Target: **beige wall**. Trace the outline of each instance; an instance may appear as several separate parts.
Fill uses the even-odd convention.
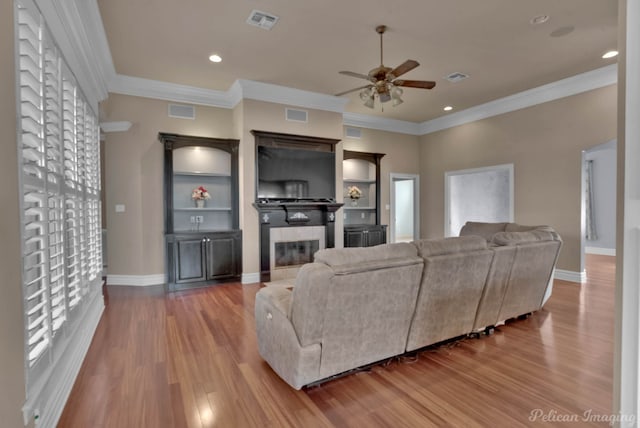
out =
[[[100,122],[119,121],[129,121],[133,124],[129,131],[106,134],[105,149],[105,159],[106,221],[108,249],[108,274],[113,275],[146,275],[165,273],[164,244],[163,163],[164,155],[163,146],[157,138],[159,132],[166,132],[209,137],[230,138],[232,134],[232,110],[196,105],[196,120],[168,118],[168,102],[159,100],[111,94],[108,100],[100,105],[104,115]],[[115,213],[115,204],[125,204],[125,213]]]
[[[21,408],[25,400],[24,345],[21,281],[20,235],[17,152],[14,58],[13,2],[0,2],[0,84],[0,124],[3,140],[0,146],[0,200],[4,203],[0,204],[0,265],[2,298],[0,300],[0,386],[0,425],[10,427],[19,427],[23,425]]]
[[[243,230],[243,273],[259,273],[258,215],[252,204],[255,199],[255,140],[250,130],[261,130],[342,139],[342,114],[309,109],[308,124],[285,121],[285,105],[249,100],[245,100],[232,110],[200,106],[196,106],[196,120],[168,118],[167,102],[143,98],[112,94],[101,106],[104,116],[100,121],[129,121],[134,124],[129,131],[107,134],[105,143],[106,221],[108,248],[108,274],[113,275],[149,275],[165,273],[163,208],[163,149],[157,138],[158,132],[170,132],[191,135],[240,139],[240,226]],[[125,204],[125,213],[115,213],[115,204]]]
[[[421,234],[427,238],[444,236],[444,173],[449,171],[510,163],[514,163],[515,185],[515,221],[524,224],[548,224],[557,229],[565,243],[558,262],[558,268],[575,272],[580,271],[581,201],[581,151],[590,147],[616,138],[617,87],[613,85],[595,90],[426,135],[421,137],[420,158],[422,168],[421,185]]]
[[[411,135],[368,129],[361,129],[361,139],[344,138],[343,146],[345,150],[379,153],[385,154],[381,161],[381,199],[380,203],[381,211],[381,223],[390,227],[390,211],[385,208],[390,202],[390,173],[420,174],[421,170],[419,154],[419,137]]]

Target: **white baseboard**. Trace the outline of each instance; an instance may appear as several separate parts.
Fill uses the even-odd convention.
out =
[[[616,249],[603,248],[593,247],[585,247],[585,253],[590,254],[600,255],[611,256],[615,256],[616,254]]]
[[[241,279],[241,283],[244,284],[248,284],[259,283],[260,281],[260,275],[259,271],[254,273],[243,273]]]
[[[578,272],[559,269],[554,269],[554,278],[556,279],[568,281],[570,282],[581,283],[585,282],[587,278],[586,271]]]
[[[167,283],[167,279],[165,274],[152,274],[150,275],[107,275],[107,285],[137,286],[146,286],[159,285]]]
[[[61,353],[48,371],[45,382],[41,384],[28,393],[28,397],[22,409],[25,425],[37,417],[35,425],[45,427],[55,427],[58,422],[81,367],[104,309],[104,300],[100,287],[88,303],[84,315],[74,323],[75,329],[69,334],[69,338]]]

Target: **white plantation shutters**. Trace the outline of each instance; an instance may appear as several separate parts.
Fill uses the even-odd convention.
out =
[[[40,376],[46,373],[61,352],[66,340],[76,326],[79,314],[88,294],[99,292],[101,281],[100,273],[102,264],[101,243],[99,151],[99,134],[98,121],[42,21],[40,14],[30,0],[21,0],[16,3],[18,72],[17,77],[19,110],[18,144],[21,173],[21,185],[23,288],[25,319],[25,351],[28,388],[41,381]]]

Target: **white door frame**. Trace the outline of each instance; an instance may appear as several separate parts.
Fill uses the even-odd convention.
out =
[[[450,227],[451,217],[450,206],[450,185],[451,177],[456,176],[470,174],[493,171],[502,171],[507,170],[509,173],[509,190],[510,194],[509,209],[509,221],[514,222],[514,164],[502,164],[492,166],[468,169],[445,172],[444,209],[445,207],[444,220],[444,236],[448,237],[453,235],[449,232]]]
[[[395,188],[394,181],[403,180],[412,180],[414,184],[414,240],[420,239],[420,192],[419,188],[420,180],[420,176],[416,174],[396,173],[390,173],[390,218],[389,220],[390,242],[395,242]]]

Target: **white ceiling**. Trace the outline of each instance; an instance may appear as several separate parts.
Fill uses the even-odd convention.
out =
[[[356,91],[351,95],[345,111],[416,122],[423,122],[539,86],[615,63],[616,59],[602,60],[601,55],[617,46],[617,0],[446,0],[352,1],[216,0],[98,0],[99,7],[117,74],[224,91],[237,79],[246,79],[327,94],[333,94],[364,85],[366,81],[338,74],[341,69],[364,73],[379,65],[379,37],[374,28],[381,23],[389,26],[384,38],[386,66],[395,67],[407,59],[417,60],[422,65],[402,77],[407,79],[434,80],[438,83],[433,90],[405,88],[402,105],[393,108],[388,102],[381,113],[379,103],[373,111],[363,106]],[[281,19],[272,30],[264,30],[244,23],[253,9],[275,14]],[[471,75],[469,79],[455,84],[442,79],[454,71]],[[551,18],[542,25],[530,25],[530,19],[543,13]],[[563,37],[552,37],[550,33],[568,26],[575,28]],[[223,63],[213,64],[207,58],[213,53],[221,54]],[[455,107],[451,113],[442,110],[447,104]]]

